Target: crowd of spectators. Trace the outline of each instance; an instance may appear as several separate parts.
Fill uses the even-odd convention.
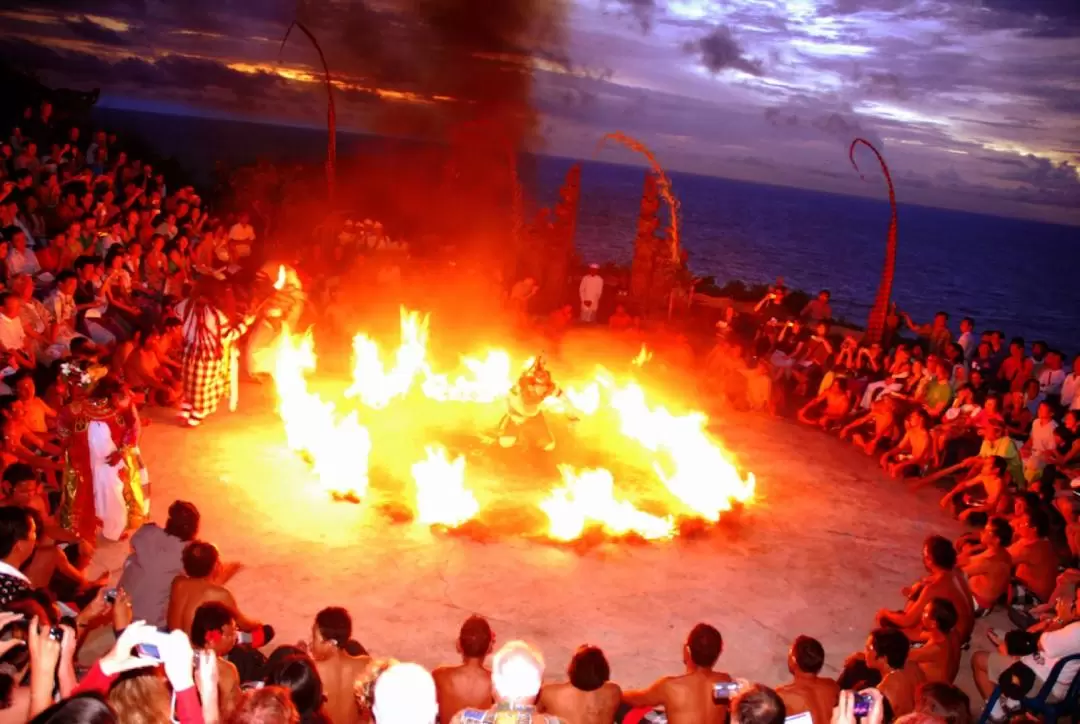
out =
[[[865,345],[829,336],[831,312],[826,292],[790,320],[782,311],[780,286],[758,305],[742,348],[734,335],[720,339],[705,365],[725,378],[736,373],[733,359],[750,360],[751,398],[775,411],[799,402],[798,419],[835,432],[879,458],[890,475],[926,482],[937,470],[960,472],[941,505],[983,531],[952,542],[932,536],[924,548],[927,576],[903,591],[903,606],[880,612],[863,650],[847,657],[837,680],[822,675],[827,655],[819,641],[801,635],[790,645],[790,680],[771,687],[738,679],[718,668],[724,640],[708,623],[693,627],[681,649],[685,669],[638,690],[618,686],[602,649],[585,645],[573,653],[564,682],[545,681],[545,658],[535,646],[516,640],[497,647],[489,622],[475,615],[463,623],[456,644],[461,663],[434,669],[369,654],[355,638],[351,618],[344,608],[324,608],[314,619],[309,642],[269,650],[275,630],[244,611],[228,587],[239,565],[222,561],[214,545],[198,539],[199,515],[194,504],[174,502],[164,528],[149,522],[134,531],[122,577],[116,583],[86,575],[96,544],[67,529],[58,515],[64,469],[55,420],[72,394],[61,371],[70,365],[121,384],[140,405],[174,406],[178,397],[180,324],[171,313],[199,275],[236,276],[257,253],[256,232],[245,214],[226,219],[212,214],[192,187],[172,188],[150,163],[128,157],[121,138],[58,122],[45,102],[0,139],[0,462],[5,500],[0,510],[0,716],[17,722],[379,722],[383,724],[532,721],[774,724],[804,713],[816,721],[970,721],[969,700],[954,684],[977,615],[1006,604],[1029,641],[1006,635],[996,651],[971,657],[976,684],[985,697],[1001,675],[1019,663],[1045,679],[1053,661],[1080,649],[1079,570],[1057,571],[1075,562],[1080,536],[1067,485],[1078,455],[1078,366],[1066,375],[1061,353],[1016,339],[1006,350],[997,331],[976,339],[969,319],[954,343],[945,314],[923,327],[899,313],[920,341]],[[334,251],[407,252],[407,244],[391,241],[376,223],[345,223]],[[593,323],[605,289],[590,270],[591,285],[582,284],[581,320]],[[607,324],[620,331],[639,327],[613,284]],[[524,308],[536,290],[522,282],[508,296]],[[563,308],[560,325],[577,316]],[[692,358],[685,336],[676,345]],[[729,316],[724,331],[740,325]]]

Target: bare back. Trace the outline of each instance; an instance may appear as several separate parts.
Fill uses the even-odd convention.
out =
[[[839,699],[840,688],[834,680],[825,677],[807,676],[795,680],[791,683],[776,689],[777,693],[784,701],[788,716],[809,712],[814,723],[829,723],[833,711]]]
[[[913,662],[908,662],[904,669],[893,671],[885,676],[878,688],[889,701],[896,717],[912,712],[915,708],[916,692],[918,685],[924,682],[925,678],[917,664]]]
[[[699,670],[691,673],[665,679],[662,688],[662,698],[668,724],[723,724],[727,721],[728,707],[724,704],[714,704],[713,694],[714,684],[732,681],[727,673]]]
[[[543,687],[538,702],[541,711],[558,717],[568,724],[612,724],[622,697],[622,692],[619,686],[611,682],[604,683],[599,689],[592,691],[584,691],[575,687],[568,682]]]
[[[225,588],[206,579],[178,576],[172,582],[167,613],[167,623],[170,630],[181,630],[190,635],[191,625],[196,611],[202,604],[210,602],[222,602],[236,610],[235,602],[230,592]]]
[[[481,664],[470,662],[454,666],[442,666],[433,670],[432,675],[435,681],[439,710],[440,721],[449,722],[460,710],[468,708],[486,710],[494,705],[491,680],[491,672]]]
[[[333,724],[357,724],[364,720],[357,705],[355,693],[355,684],[367,671],[372,663],[369,656],[352,657],[342,651],[325,660],[316,660],[315,664],[321,678],[326,699],[325,709]]]

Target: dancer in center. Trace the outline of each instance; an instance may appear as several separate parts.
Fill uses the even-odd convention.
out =
[[[541,357],[537,357],[534,363],[523,372],[507,396],[507,412],[500,421],[496,433],[499,444],[505,448],[513,447],[522,436],[533,439],[538,446],[545,451],[553,451],[556,444],[543,413],[543,403],[550,397],[561,397],[563,392],[554,382],[550,374],[545,368]]]
[[[216,411],[222,397],[229,388],[234,344],[254,321],[254,316],[247,316],[237,324],[231,324],[229,316],[219,307],[222,288],[221,283],[211,277],[203,277],[191,296],[178,305],[176,311],[182,322],[183,335],[181,424],[196,428],[211,414]]]

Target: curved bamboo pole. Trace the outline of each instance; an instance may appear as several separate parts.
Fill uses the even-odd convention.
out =
[[[680,263],[680,242],[678,220],[678,203],[673,193],[671,183],[662,167],[650,149],[638,140],[621,132],[607,133],[600,141],[598,145],[598,151],[609,140],[619,143],[634,151],[644,155],[657,179],[657,190],[661,197],[666,201],[669,208],[669,236],[672,259],[676,264]]]
[[[294,26],[299,29],[308,37],[318,54],[324,71],[324,82],[327,94],[327,116],[328,136],[326,169],[328,196],[332,204],[335,198],[336,176],[336,111],[331,73],[321,47],[313,33],[300,21],[294,20],[290,25],[283,38],[279,51],[279,57]]]
[[[849,160],[862,179],[865,180],[855,160],[855,149],[860,143],[868,147],[878,159],[888,186],[891,214],[887,239],[885,260],[877,294],[867,322],[866,341],[869,343],[882,341],[891,295],[896,263],[898,216],[894,187],[890,172],[883,156],[872,143],[862,138],[855,138],[849,149]]]

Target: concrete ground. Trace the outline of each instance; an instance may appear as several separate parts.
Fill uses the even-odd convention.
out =
[[[901,606],[900,588],[921,576],[920,545],[931,532],[954,537],[961,529],[938,509],[934,492],[912,493],[882,475],[874,460],[820,432],[755,414],[731,412],[713,421],[715,433],[758,478],[758,497],[737,522],[708,537],[650,545],[606,544],[581,552],[512,537],[486,542],[437,535],[412,524],[395,523],[371,508],[331,502],[315,483],[306,464],[288,450],[267,389],[245,385],[239,413],[220,412],[199,430],[180,429],[166,416],[153,414],[142,447],[152,477],[153,519],[162,523],[169,503],[178,498],[196,502],[203,515],[201,537],[217,544],[225,558],[246,564],[230,585],[245,612],[277,627],[279,643],[307,638],[315,612],[327,605],[342,605],[353,613],[356,637],[372,652],[431,666],[455,659],[454,640],[462,619],[476,612],[489,618],[500,641],[522,638],[540,645],[547,659],[551,679],[562,674],[574,649],[585,642],[603,647],[611,662],[614,679],[624,686],[639,686],[681,669],[681,646],[689,629],[700,620],[714,624],[724,635],[725,647],[719,666],[737,676],[774,685],[787,680],[786,655],[791,639],[800,634],[815,636],[826,646],[828,673],[836,673],[847,655],[862,648],[878,608]],[[117,575],[127,550],[124,543],[103,546],[97,560]],[[961,685],[973,695],[965,654]],[[985,641],[981,625],[974,638],[978,649]]]

